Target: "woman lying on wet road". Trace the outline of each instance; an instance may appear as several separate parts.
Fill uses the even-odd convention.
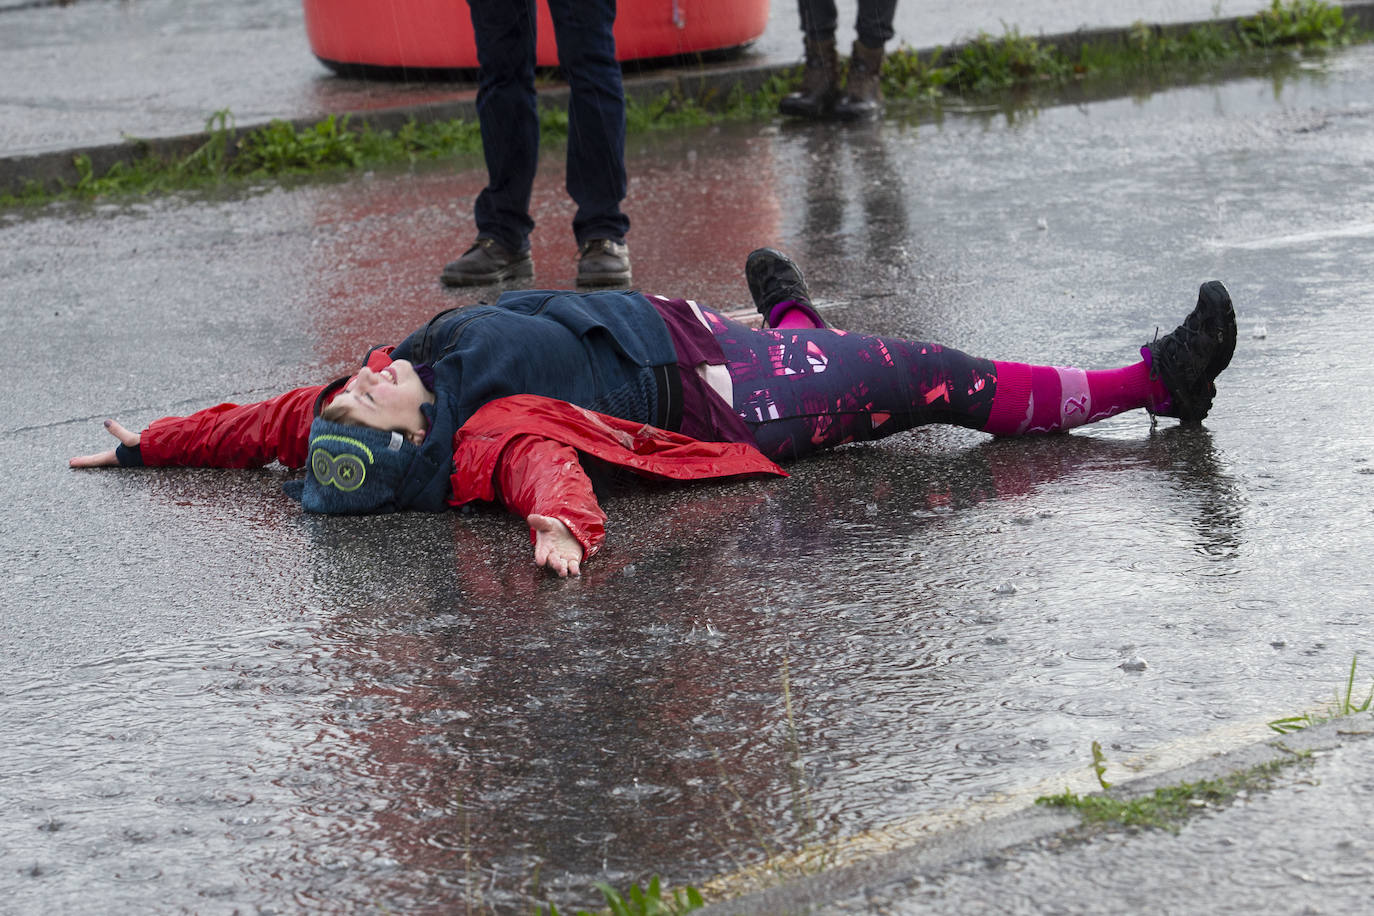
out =
[[[1196,306],[1177,329],[1141,347],[1141,360],[1121,368],[1093,371],[981,359],[935,344],[829,329],[814,309],[802,273],[788,257],[768,247],[749,254],[745,276],[764,325],[758,330],[687,300],[620,292],[521,291],[504,293],[496,304],[443,311],[396,346],[374,348],[356,375],[245,405],[223,404],[183,417],[162,418],[137,434],[108,419],[104,426],[121,442],[115,449],[70,459],[72,468],[150,466],[257,467],[274,461],[309,472],[286,486],[313,513],[365,513],[410,510],[438,511],[476,501],[497,501],[528,522],[537,565],[574,577],[604,539],[604,520],[583,463],[604,462],[662,481],[786,473],[776,464],[844,443],[879,439],[917,426],[942,422],[1009,437],[1065,430],[1137,408],[1195,423],[1206,416],[1237,339],[1231,297],[1218,280],[1202,284]]]

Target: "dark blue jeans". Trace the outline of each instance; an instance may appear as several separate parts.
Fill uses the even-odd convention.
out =
[[[880,48],[895,35],[893,24],[897,0],[858,0],[856,31],[859,41],[869,48]],[[837,26],[838,15],[834,0],[798,0],[802,27],[806,37],[813,40],[833,39]]]
[[[489,180],[475,203],[475,219],[479,235],[489,237],[514,250],[524,250],[534,223],[528,211],[539,154],[539,122],[534,81],[536,36],[534,0],[468,0],[479,60],[479,87],[476,101]],[[615,0],[549,0],[561,69],[570,87],[567,163],[567,191],[577,206],[572,229],[579,245],[593,238],[624,239],[630,221],[619,209],[627,188],[625,161],[625,100],[612,29],[616,14]]]

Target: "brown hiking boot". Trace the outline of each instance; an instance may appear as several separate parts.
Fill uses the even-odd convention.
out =
[[[817,119],[829,117],[837,95],[839,86],[839,70],[838,55],[835,42],[833,38],[816,42],[808,38],[805,42],[805,69],[800,90],[789,94],[780,101],[779,110],[784,115]]]
[[[631,267],[627,244],[610,239],[600,238],[588,240],[580,249],[576,284],[580,287],[627,286],[631,279]]]
[[[533,276],[533,263],[529,251],[511,251],[494,239],[480,236],[473,245],[458,259],[445,265],[441,273],[441,281],[448,286],[464,286],[490,284],[512,279],[528,278]]]
[[[834,109],[835,116],[844,120],[856,120],[872,117],[880,113],[882,105],[881,80],[881,67],[884,55],[883,47],[870,48],[856,40],[853,46],[845,90],[836,103]]]

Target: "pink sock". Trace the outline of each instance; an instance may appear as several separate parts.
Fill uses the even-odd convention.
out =
[[[769,318],[769,326],[776,329],[793,328],[821,328],[826,326],[813,309],[804,307],[791,300],[786,300],[775,305],[770,311]]]
[[[985,431],[1002,437],[1065,430],[1112,416],[1128,410],[1148,407],[1158,409],[1167,404],[1168,394],[1157,380],[1150,380],[1149,351],[1142,351],[1143,361],[1118,369],[1090,371],[1080,369],[1030,365],[1022,363],[996,362],[997,384]]]

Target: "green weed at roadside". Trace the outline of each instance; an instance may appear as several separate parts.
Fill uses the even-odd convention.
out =
[[[1290,755],[1219,777],[1158,788],[1149,794],[1132,798],[1106,792],[1080,796],[1068,789],[1057,795],[1038,797],[1035,804],[1077,810],[1084,825],[1107,824],[1158,829],[1177,832],[1182,822],[1199,811],[1223,806],[1237,798],[1242,791],[1263,790],[1271,787],[1279,774],[1286,768],[1295,764],[1311,762],[1310,751],[1286,751]],[[1100,778],[1105,759],[1095,741],[1094,767]]]
[[[178,173],[182,175],[195,174],[222,177],[227,173],[232,143],[231,137],[235,126],[229,109],[222,109],[210,115],[205,124],[206,141],[190,155],[176,163]]]
[[[607,911],[614,916],[681,916],[704,906],[704,900],[699,891],[690,887],[675,891],[669,896],[665,896],[657,874],[651,878],[647,888],[642,889],[637,885],[632,886],[626,893],[622,894],[608,884],[602,883],[596,884],[605,899]],[[546,911],[540,907],[539,916],[561,916],[556,904],[550,903]],[[579,910],[572,916],[596,916],[587,910]]]
[[[263,128],[249,134],[240,144],[235,162],[244,174],[280,174],[295,171],[309,172],[338,167],[358,168],[365,160],[362,147],[374,134],[368,131],[357,133],[347,130],[348,117],[338,118],[332,115],[304,130],[297,130],[285,121],[273,121]]]
[[[1289,752],[1290,757],[1273,761],[1219,778],[1157,789],[1153,794],[1134,798],[1122,798],[1107,791],[1112,785],[1104,779],[1107,761],[1099,743],[1092,742],[1093,771],[1104,793],[1080,796],[1068,789],[1058,795],[1037,797],[1036,804],[1072,808],[1079,812],[1085,823],[1113,822],[1128,826],[1142,826],[1176,830],[1178,823],[1195,809],[1223,804],[1234,798],[1239,791],[1253,787],[1267,788],[1278,771],[1295,762],[1307,762],[1311,752]],[[1352,659],[1343,689],[1338,687],[1332,702],[1322,711],[1275,719],[1267,723],[1270,729],[1281,734],[1287,734],[1344,717],[1367,712],[1374,706],[1374,683],[1361,701],[1354,692],[1358,660],[1357,653]]]
[[[1362,702],[1355,702],[1353,693],[1358,655],[1357,653],[1352,659],[1343,695],[1338,687],[1333,701],[1322,713],[1307,712],[1297,716],[1286,717],[1270,721],[1267,726],[1280,734],[1286,734],[1325,723],[1334,719],[1369,711],[1374,700],[1374,682],[1372,682],[1370,692]]]
[[[1073,63],[1055,48],[1041,45],[1036,39],[1023,36],[1015,29],[1010,29],[999,39],[983,33],[957,53],[946,67],[949,72],[940,76],[940,87],[979,95],[983,95],[1033,83],[1061,83],[1075,72]]]
[[[1318,50],[1366,39],[1345,16],[1341,8],[1318,0],[1272,0],[1270,8],[1238,20],[1233,29],[1219,23],[1206,23],[1183,30],[1157,28],[1138,21],[1127,32],[1123,41],[1086,42],[1074,56],[1007,27],[1000,38],[984,33],[952,55],[938,50],[929,61],[914,60],[915,52],[899,48],[884,64],[884,91],[891,97],[912,97],[935,90],[980,95],[1021,87],[1056,86],[1072,81],[1117,79],[1169,69],[1193,71],[1281,48]]]
[[[1104,777],[1107,764],[1106,756],[1101,747],[1099,741],[1093,741],[1091,747],[1093,759],[1093,767],[1095,776],[1101,788],[1105,790],[1111,788],[1112,784],[1106,781]]]
[[[1349,30],[1341,9],[1318,0],[1292,0],[1286,3],[1273,0],[1270,8],[1240,21],[1238,31],[1241,39],[1247,46],[1267,48],[1288,44],[1332,44],[1340,42]]]
[[[1368,39],[1346,19],[1341,7],[1318,0],[1273,0],[1269,8],[1229,26],[1212,22],[1181,31],[1135,24],[1121,40],[1105,40],[1080,46],[1072,54],[1006,26],[1000,38],[983,33],[960,49],[924,54],[901,47],[886,56],[882,70],[883,92],[888,99],[930,105],[951,97],[997,98],[1031,89],[1055,90],[1072,83],[1118,80],[1174,72],[1200,77],[1210,70],[1282,49],[1311,51]],[[240,181],[254,181],[480,155],[482,150],[479,125],[469,120],[411,121],[392,131],[334,116],[301,128],[280,120],[239,134],[229,111],[219,110],[206,119],[204,141],[192,152],[179,156],[157,156],[147,142],[133,142],[134,155],[98,175],[89,157],[74,157],[75,180],[51,188],[31,180],[16,192],[0,192],[0,207],[40,204],[59,199],[153,194]],[[708,88],[694,94],[683,89],[627,102],[627,129],[630,134],[775,117],[779,100],[799,83],[801,69],[775,74],[755,90]],[[566,111],[550,108],[540,112],[541,138],[548,145],[565,141],[568,127]]]

